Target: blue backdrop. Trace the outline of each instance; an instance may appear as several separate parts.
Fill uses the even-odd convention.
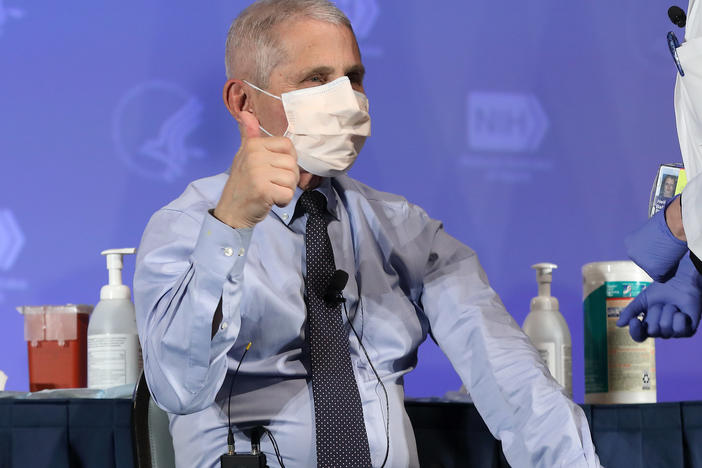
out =
[[[346,0],[337,2],[354,22],[368,72],[366,84],[374,130],[351,175],[377,188],[402,194],[444,222],[448,232],[476,249],[491,281],[515,319],[521,324],[537,287],[531,264],[543,261],[557,262],[553,288],[573,335],[574,399],[584,400],[581,266],[587,262],[625,258],[622,237],[646,219],[649,192],[658,163],[681,161],[674,125],[673,94],[675,71],[666,47],[665,33],[674,28],[665,15],[670,0],[630,0],[581,2]],[[28,388],[23,322],[14,306],[25,304],[95,303],[107,275],[101,249],[137,245],[150,214],[180,194],[189,181],[225,170],[239,145],[235,123],[221,103],[224,43],[229,23],[248,2],[216,0],[206,2],[142,1],[64,2],[0,0],[0,309],[0,368],[9,375],[9,389]],[[695,359],[702,350],[702,336],[657,343],[658,400],[701,399],[702,368]],[[460,386],[458,378],[433,342],[422,347],[418,369],[407,378],[408,395],[441,395]],[[126,279],[131,282],[134,260],[127,259]]]

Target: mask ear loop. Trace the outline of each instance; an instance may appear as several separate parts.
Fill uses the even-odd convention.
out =
[[[242,80],[242,81],[258,91],[263,93],[275,99],[282,101],[281,97],[271,94],[271,93],[256,86],[246,80]]]
[[[271,97],[282,101],[283,100],[279,97],[274,95],[256,86],[246,80],[242,80],[242,81],[258,91]],[[273,134],[268,131],[259,124],[259,129],[268,136],[270,137],[274,136]]]
[[[260,130],[268,136],[270,137],[275,136],[269,132],[263,127],[259,124],[259,130]]]

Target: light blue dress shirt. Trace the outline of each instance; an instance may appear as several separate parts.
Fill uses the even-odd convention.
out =
[[[286,208],[275,207],[254,229],[232,229],[211,215],[229,175],[222,174],[193,182],[180,197],[154,214],[146,229],[138,253],[134,284],[137,319],[147,381],[157,404],[171,413],[170,424],[179,467],[215,467],[227,447],[227,398],[231,376],[248,342],[253,342],[234,384],[231,405],[237,452],[250,450],[247,434],[252,427],[263,424],[273,432],[287,468],[316,466],[313,399],[305,344],[306,316],[304,293],[306,215],[294,211],[300,190]],[[442,225],[399,196],[378,192],[348,177],[326,179],[318,189],[327,197],[330,235],[337,267],[349,273],[349,281],[344,291],[352,321],[388,392],[389,415],[384,395],[354,334],[349,330],[351,359],[361,398],[373,466],[381,466],[386,450],[386,421],[391,435],[387,467],[419,466],[414,436],[404,405],[403,375],[415,368],[418,348],[430,331],[462,379],[491,432],[502,441],[506,456],[512,467],[600,467],[583,411],[567,398],[540,360],[538,354],[492,290],[474,252],[444,232]],[[270,441],[261,443],[270,466],[278,466]],[[222,321],[214,331],[211,323],[221,300]]]

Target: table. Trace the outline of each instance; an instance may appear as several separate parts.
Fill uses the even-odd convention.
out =
[[[131,425],[131,400],[123,399],[72,399],[22,400],[0,399],[0,468],[133,468]]]
[[[702,402],[668,403],[627,405],[581,405],[588,419],[594,443],[602,465],[608,468],[702,468]],[[434,468],[469,467],[503,468],[509,466],[502,455],[500,443],[491,436],[473,405],[465,403],[421,402],[407,401],[406,406],[415,430],[421,466]]]
[[[71,399],[27,400],[0,399],[0,468],[133,468],[131,430],[131,401],[124,399]],[[607,467],[646,468],[702,468],[702,401],[637,405],[583,405],[602,464]],[[430,468],[473,467],[503,468],[509,466],[502,455],[500,443],[492,437],[472,404],[435,401],[407,401],[406,406],[415,430],[421,466]]]

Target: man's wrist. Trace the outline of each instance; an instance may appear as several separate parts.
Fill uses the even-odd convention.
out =
[[[221,222],[228,225],[234,229],[239,229],[252,228],[254,225],[249,225],[238,220],[230,216],[228,216],[226,212],[218,212],[217,208],[209,210],[211,215]]]
[[[666,206],[665,215],[666,223],[672,234],[678,239],[686,243],[687,241],[682,220],[681,197],[679,196]]]

